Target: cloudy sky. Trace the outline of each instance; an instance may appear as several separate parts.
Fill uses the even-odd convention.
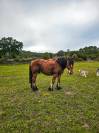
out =
[[[18,40],[18,41],[22,41],[24,45],[24,49],[27,50],[39,52],[46,52],[44,51],[56,52],[60,50],[64,50],[66,51],[67,49],[74,50],[78,49],[85,46],[95,45],[99,47],[99,0],[0,0],[0,38],[10,36]]]

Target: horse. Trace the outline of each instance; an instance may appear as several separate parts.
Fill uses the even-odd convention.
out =
[[[52,79],[51,83],[48,89],[49,91],[53,91],[53,87],[56,80],[57,79],[56,87],[57,91],[59,89],[61,89],[60,84],[60,80],[61,76],[64,71],[65,68],[69,69],[68,70],[68,72],[70,75],[73,74],[74,59],[71,57],[65,58],[67,57],[57,57],[59,58],[47,59],[48,60],[42,59],[38,59],[32,60],[29,66],[29,80],[31,87],[33,91],[37,91],[38,89],[36,85],[36,80],[38,72],[39,73],[44,73],[42,74],[53,76]]]

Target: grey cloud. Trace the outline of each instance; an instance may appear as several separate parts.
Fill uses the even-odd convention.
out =
[[[99,34],[98,31],[99,19],[99,15],[98,11],[99,7],[99,1],[97,0],[60,0],[49,0],[51,1],[43,0],[35,0],[37,1],[31,0],[1,0],[0,7],[0,37],[7,36],[11,36],[21,41],[23,41],[25,50],[30,50],[39,52],[48,51],[55,52],[61,49],[63,50],[70,49],[77,49],[86,45],[87,44],[89,45],[95,42],[95,43],[98,47]]]

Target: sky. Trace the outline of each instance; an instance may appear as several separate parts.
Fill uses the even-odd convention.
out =
[[[77,50],[86,46],[91,46],[95,45],[95,46],[99,47],[99,0],[0,0],[0,39],[3,37],[13,37],[13,38],[23,42],[24,47],[23,48],[24,50],[38,52],[56,52],[60,50],[64,50],[65,51],[68,49],[73,50]]]

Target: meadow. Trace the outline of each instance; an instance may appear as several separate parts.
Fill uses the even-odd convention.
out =
[[[48,91],[49,83],[50,85],[51,78],[50,76],[46,76],[42,74],[39,74],[37,80],[37,84],[39,89],[39,93],[34,93],[31,89],[28,80],[28,64],[14,65],[0,65],[0,133],[99,133],[99,77],[96,77],[95,70],[96,72],[96,68],[99,68],[99,62],[79,62],[75,63],[74,71],[74,75],[69,76],[66,71],[65,69],[64,73],[61,79],[61,85],[62,89],[60,90]],[[80,78],[78,70],[83,68],[89,71],[89,74],[87,78],[81,77]]]

